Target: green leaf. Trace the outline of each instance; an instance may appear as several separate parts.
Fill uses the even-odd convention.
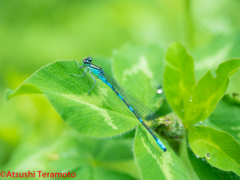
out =
[[[164,143],[167,148],[167,152],[163,152],[157,144],[156,142],[146,129],[140,126],[139,126],[137,130],[135,139],[134,148],[134,155],[140,171],[142,175],[142,179],[146,180],[157,179],[163,179],[161,180],[168,179],[166,180],[173,179],[179,179],[177,180],[184,179],[189,179],[188,175],[181,161],[177,156],[166,143]]]
[[[195,172],[199,178],[201,180],[210,180],[217,179],[230,180],[234,180],[239,179],[239,175],[238,177],[234,172],[228,171],[222,171],[217,168],[216,168],[212,166],[208,163],[207,163],[205,159],[197,157],[194,154],[189,147],[188,149],[187,147],[188,151],[188,156],[192,166]]]
[[[50,172],[72,172],[76,173],[76,178],[87,179],[92,179],[96,178],[105,180],[111,177],[111,179],[128,179],[130,180],[138,178],[137,169],[133,162],[132,145],[132,140],[117,140],[97,139],[82,137],[77,133],[71,131],[51,144],[43,146],[30,143],[28,144],[23,144],[17,148],[8,164],[3,170],[8,170],[18,172],[36,171],[36,179],[37,177],[37,171]],[[128,166],[128,170],[124,168]]]
[[[233,59],[220,64],[218,68],[216,70],[216,77],[213,77],[210,71],[209,71],[200,79],[195,88],[190,101],[188,101],[188,107],[185,112],[186,112],[185,119],[189,125],[195,124],[195,123],[206,119],[212,112],[221,98],[223,97],[227,89],[229,82],[229,76],[230,76],[238,70],[239,70],[240,64],[240,59]]]
[[[185,119],[185,112],[183,112],[187,109],[188,103],[190,99],[191,94],[195,85],[194,68],[193,60],[191,56],[187,53],[184,47],[179,43],[172,43],[166,52],[165,63],[164,80],[163,85],[166,97],[168,101],[168,102],[176,114],[183,120]]]
[[[205,124],[208,126],[212,127],[219,130],[225,131],[235,138],[239,143],[240,141],[240,103],[229,97],[231,96],[227,95],[225,96],[224,96],[208,119],[203,122]]]
[[[222,98],[226,91],[228,86],[229,81],[229,77],[239,70],[240,64],[240,59],[233,59],[220,64],[216,71],[216,77],[213,77],[209,70],[199,81],[195,86],[195,80],[193,68],[193,60],[191,56],[187,54],[186,50],[181,44],[177,43],[173,43],[168,49],[166,55],[166,63],[164,75],[164,88],[167,99],[170,105],[176,114],[182,119],[184,124],[186,128],[198,122],[206,119],[212,112],[221,98]]]
[[[157,86],[162,85],[163,69],[164,68],[163,63],[163,59],[164,53],[163,49],[156,45],[149,46],[148,48],[144,48],[140,49],[130,45],[125,45],[120,49],[115,52],[113,56],[113,70],[116,80],[125,88],[133,94],[144,103],[144,104],[153,109],[156,109],[156,101],[154,104],[153,101],[159,100],[159,97],[156,97],[157,93]]]
[[[201,126],[196,126],[189,129],[188,137],[190,146],[193,151],[197,156],[202,157],[206,157],[206,160],[212,165],[222,170],[227,171],[232,171],[239,175],[240,175],[240,158],[239,154],[240,150],[240,144],[231,136],[227,133],[222,131],[219,131],[209,127]]]
[[[42,67],[20,85],[15,91],[9,90],[6,94],[7,98],[9,99],[14,96],[26,93],[44,93],[64,120],[74,128],[80,132],[87,135],[102,137],[117,135],[130,130],[136,126],[139,123],[123,102],[116,95],[111,89],[100,80],[96,79],[97,83],[88,96],[87,93],[94,83],[93,79],[88,72],[85,77],[79,77],[71,76],[71,74],[78,74],[82,75],[84,73],[84,69],[79,69],[75,61],[58,61]]]

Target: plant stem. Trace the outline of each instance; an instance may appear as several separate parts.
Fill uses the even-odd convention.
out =
[[[190,0],[186,0],[186,28],[187,26],[186,31],[186,36],[189,47],[191,47],[195,45],[194,36],[194,25],[191,12],[191,4]]]

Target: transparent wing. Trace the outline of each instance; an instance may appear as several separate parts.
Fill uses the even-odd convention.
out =
[[[103,75],[107,80],[116,90],[124,99],[133,109],[138,116],[142,119],[147,120],[154,120],[160,118],[147,107],[146,106],[146,105],[135,96],[124,88],[124,87],[120,85],[117,81],[106,74],[104,72],[104,75]]]

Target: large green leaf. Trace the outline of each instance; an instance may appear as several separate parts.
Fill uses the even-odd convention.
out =
[[[142,175],[142,179],[147,180],[159,179],[164,180],[164,179],[168,180],[181,179],[189,179],[189,177],[186,170],[183,165],[181,161],[177,156],[166,143],[164,143],[167,148],[167,152],[163,152],[157,144],[156,142],[146,129],[140,126],[137,130],[135,140],[134,147],[134,151],[135,159]]]
[[[205,124],[216,129],[218,129],[224,131],[225,131],[231,135],[239,142],[240,142],[240,103],[237,101],[229,97],[231,96],[227,95],[225,96],[224,96],[208,119],[203,122]]]
[[[188,103],[190,99],[191,95],[192,92],[195,85],[194,68],[193,60],[191,56],[187,53],[184,47],[179,43],[175,43],[171,44],[166,53],[165,61],[164,82],[164,89],[166,97],[170,105],[176,114],[183,120],[185,119],[185,112],[183,112],[187,110]]]
[[[79,69],[77,65],[74,61],[58,61],[43,67],[37,71],[19,86],[15,91],[9,90],[6,95],[8,99],[16,95],[28,93],[44,93],[61,116],[66,122],[83,134],[100,137],[117,135],[127,131],[135,127],[139,123],[126,106],[109,87],[97,79],[97,83],[88,96],[87,92],[90,89],[94,82],[89,73],[87,73],[85,77],[74,77],[70,74],[83,74],[85,69]]]
[[[212,165],[222,170],[227,171],[232,171],[239,175],[240,175],[240,158],[239,154],[240,150],[240,144],[231,136],[227,133],[222,131],[219,131],[209,127],[201,126],[196,126],[189,129],[188,137],[190,146],[194,153],[199,157],[206,157],[206,160]]]
[[[207,118],[212,112],[221,98],[223,97],[227,89],[229,81],[229,76],[230,76],[239,69],[240,65],[240,59],[233,59],[220,64],[218,68],[216,70],[216,77],[213,77],[210,71],[209,71],[200,79],[195,88],[190,101],[188,103],[188,109],[186,109],[186,116],[185,116],[187,123],[191,125],[195,123],[203,120]]]
[[[7,98],[10,98],[15,95],[30,93],[44,93],[61,116],[65,121],[80,132],[88,135],[101,137],[117,135],[134,128],[139,123],[131,112],[109,87],[97,79],[97,83],[91,91],[90,96],[86,95],[88,91],[94,83],[93,79],[88,72],[85,77],[74,77],[69,75],[74,74],[78,74],[82,75],[84,73],[84,69],[79,69],[74,61],[58,61],[42,68],[36,72],[14,91],[10,90],[7,93]],[[161,84],[163,69],[163,50],[157,46],[151,46],[141,51],[131,46],[125,46],[115,53],[113,60],[114,64],[113,67],[118,67],[115,72],[115,76],[123,83],[124,88],[130,90],[144,102],[150,103],[154,109],[157,109],[159,99],[162,98],[156,92],[157,83]],[[103,65],[107,67],[106,72],[110,70],[109,66]],[[104,62],[103,59],[98,59],[98,62]],[[128,56],[128,60],[124,58]],[[155,103],[152,103],[154,99]]]
[[[214,167],[209,164],[205,159],[198,157],[196,157],[189,147],[187,147],[188,151],[188,156],[194,171],[196,171],[195,172],[200,180],[212,180],[217,179],[230,180],[234,180],[239,179],[239,176],[238,176],[234,173],[230,171],[222,171],[217,168]]]
[[[11,159],[3,169],[6,171],[23,172],[34,171],[36,172],[36,179],[39,179],[37,171],[50,172],[70,172],[75,173],[77,179],[120,179],[134,179],[138,178],[137,169],[133,159],[132,148],[132,139],[127,139],[117,140],[97,139],[82,137],[77,133],[72,131],[68,131],[67,134],[62,136],[51,144],[43,146],[39,144],[32,147],[33,143],[23,144],[17,148]]]

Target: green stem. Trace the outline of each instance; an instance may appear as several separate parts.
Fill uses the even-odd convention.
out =
[[[187,28],[186,35],[188,44],[190,47],[194,46],[195,42],[194,41],[194,25],[191,13],[191,4],[190,0],[186,0],[186,28],[187,26],[186,30]]]

